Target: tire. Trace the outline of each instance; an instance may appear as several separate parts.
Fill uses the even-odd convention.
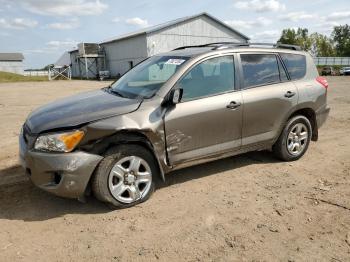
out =
[[[293,161],[297,160],[303,156],[307,150],[312,136],[312,128],[310,122],[306,117],[300,115],[289,119],[280,136],[274,145],[272,149],[276,157],[284,161]]]
[[[129,144],[125,144],[111,148],[105,153],[104,158],[100,163],[95,171],[91,184],[94,195],[98,200],[105,202],[112,208],[125,208],[133,206],[143,202],[149,199],[155,188],[155,183],[159,176],[159,169],[152,153],[147,149],[139,145]]]

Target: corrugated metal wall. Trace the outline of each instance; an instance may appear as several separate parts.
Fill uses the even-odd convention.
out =
[[[24,73],[23,62],[15,61],[0,61],[0,71],[14,73],[23,75]]]
[[[80,74],[79,69],[79,65],[77,60],[78,52],[79,51],[75,51],[70,53],[71,61],[71,65],[72,77],[81,77]]]
[[[104,48],[106,55],[106,69],[110,71],[111,76],[114,77],[119,74],[123,74],[136,64],[148,57],[157,54],[170,51],[178,47],[186,45],[195,45],[216,42],[225,42],[229,41],[238,42],[246,42],[246,39],[204,15],[195,19],[189,20],[150,34],[144,34],[108,43],[103,43],[100,45]],[[71,53],[72,63],[72,73],[73,77],[79,76],[79,71],[77,63],[75,60],[76,52]]]
[[[147,48],[149,56],[159,53],[166,52],[182,46],[191,45],[197,45],[216,42],[246,42],[246,40],[239,35],[231,31],[225,27],[206,17],[200,17],[185,23],[176,25],[170,28],[147,35]]]
[[[100,45],[104,48],[106,54],[106,58],[107,68],[110,72],[112,76],[116,76],[118,73],[123,74],[130,69],[131,63],[134,65],[147,58],[147,51],[146,34],[126,39]]]
[[[78,56],[78,51],[70,52],[71,62],[72,77],[79,78],[86,78],[86,73],[85,64],[80,64],[80,70],[79,67],[79,62],[77,58]],[[96,76],[93,72],[98,72],[99,71],[103,69],[102,61],[99,60],[98,63],[99,69],[96,71],[96,63],[94,62],[91,66],[89,62],[88,61],[88,66],[91,68],[92,72],[89,70],[88,71],[88,77],[92,79],[97,77]],[[83,62],[83,57],[82,60]]]
[[[340,65],[349,66],[350,64],[350,57],[314,57],[314,61],[316,65]]]

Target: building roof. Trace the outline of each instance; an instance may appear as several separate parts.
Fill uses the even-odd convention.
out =
[[[22,53],[0,53],[0,61],[23,61],[24,59],[24,57]]]
[[[245,39],[247,42],[250,38],[243,34],[211,15],[205,12],[199,14],[185,17],[174,20],[157,25],[150,27],[142,29],[138,31],[122,35],[114,38],[108,39],[99,44],[103,44],[117,41],[130,38],[144,34],[148,34],[156,32],[173,26],[179,24],[193,20],[199,17],[205,16],[223,26],[229,30]]]
[[[54,67],[58,68],[61,67],[69,66],[71,63],[70,55],[69,52],[64,52],[59,59],[55,62]]]

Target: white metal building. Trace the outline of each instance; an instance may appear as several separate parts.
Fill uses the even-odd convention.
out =
[[[23,62],[24,58],[24,57],[22,53],[0,53],[0,71],[13,73],[20,74],[24,74]]]
[[[249,38],[218,19],[206,13],[202,13],[197,15],[182,18],[155,26],[143,29],[139,31],[117,37],[101,42],[100,46],[105,55],[105,68],[99,68],[99,70],[109,70],[112,77],[124,73],[138,63],[148,57],[156,54],[169,51],[181,46],[193,45],[197,45],[216,42],[247,42]],[[77,56],[79,55],[77,50],[71,51],[72,73],[73,77],[79,77],[82,72],[79,72]],[[102,67],[103,65],[97,65]]]

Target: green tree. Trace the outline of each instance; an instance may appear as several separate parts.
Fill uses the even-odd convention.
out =
[[[280,38],[278,41],[279,42],[283,44],[297,45],[301,47],[303,50],[307,51],[311,50],[312,42],[308,34],[308,29],[304,28],[299,28],[296,30],[292,28],[288,28],[290,29],[284,29]]]
[[[344,24],[346,25],[335,26],[331,35],[335,44],[336,52],[337,56],[349,57],[350,55],[350,27],[348,24]]]
[[[311,45],[311,50],[310,50],[314,56],[323,57],[328,57],[335,56],[336,52],[333,43],[332,39],[324,35],[318,33],[314,33],[310,35]]]

